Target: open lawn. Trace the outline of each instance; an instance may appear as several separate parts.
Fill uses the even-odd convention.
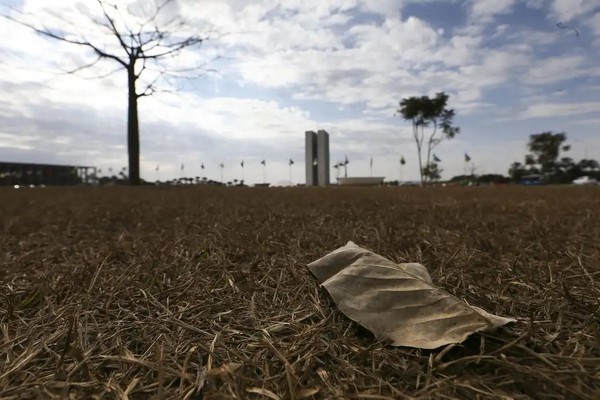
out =
[[[361,399],[423,398],[444,399],[600,399],[600,188],[558,187],[387,188],[276,189],[175,187],[0,189],[0,398],[205,399],[285,399],[320,398]],[[340,314],[305,266],[350,240],[397,262],[420,262],[428,268],[436,285],[492,313],[519,318],[519,322],[494,334],[475,334],[464,345],[429,351],[394,347],[376,341],[372,335]]]

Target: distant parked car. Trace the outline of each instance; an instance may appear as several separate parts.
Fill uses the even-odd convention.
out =
[[[572,183],[576,185],[596,185],[599,183],[597,179],[591,178],[588,176],[583,176],[573,180],[573,182]]]
[[[531,185],[539,185],[542,183],[540,174],[530,174],[528,175],[523,176],[519,182],[521,184],[530,186]]]

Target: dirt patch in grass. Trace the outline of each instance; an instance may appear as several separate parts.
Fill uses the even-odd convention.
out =
[[[383,399],[404,398],[462,399],[600,399],[600,192],[599,188],[547,187],[432,188],[296,189],[114,187],[110,188],[50,188],[27,190],[0,189],[0,398],[99,398],[276,399],[329,398]],[[428,268],[435,283],[453,294],[492,313],[519,318],[519,323],[494,334],[476,334],[462,345],[430,351],[393,347],[382,343],[338,312],[305,265],[350,240],[397,262],[420,262]]]

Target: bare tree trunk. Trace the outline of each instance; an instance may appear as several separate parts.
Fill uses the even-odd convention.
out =
[[[423,188],[424,184],[424,178],[422,164],[421,148],[422,147],[418,146],[418,160],[419,164],[420,176],[421,185]]]
[[[434,125],[434,129],[433,132],[429,138],[427,143],[428,147],[427,154],[426,166],[428,169],[431,162],[431,154],[432,150],[435,146],[433,144],[433,140],[437,131],[437,124],[435,120],[433,121]]]
[[[415,141],[417,146],[418,152],[418,158],[420,177],[421,186],[424,186],[424,180],[422,164],[422,154],[421,156],[422,148],[422,137],[420,140],[418,130],[418,126],[413,120],[413,133]]]
[[[134,63],[131,63],[127,69],[128,75],[128,125],[127,129],[128,135],[128,147],[129,169],[129,181],[130,185],[140,185],[139,155],[140,153],[139,127],[138,116],[138,96],[136,90],[136,82],[137,78],[134,69]]]

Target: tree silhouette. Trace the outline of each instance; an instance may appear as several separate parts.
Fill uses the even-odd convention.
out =
[[[428,181],[432,182],[436,182],[440,180],[441,178],[441,174],[444,170],[439,168],[439,164],[436,162],[430,162],[423,170],[423,176],[427,177]]]
[[[174,79],[189,79],[201,75],[202,67],[198,65],[175,68],[168,65],[189,49],[200,46],[208,37],[191,32],[193,28],[179,16],[169,16],[167,11],[171,7],[178,7],[175,0],[150,1],[142,3],[143,11],[131,12],[131,7],[122,7],[122,2],[102,0],[96,0],[98,8],[98,15],[82,13],[97,29],[87,35],[83,33],[85,26],[76,26],[70,21],[62,20],[63,24],[59,28],[53,29],[40,22],[28,22],[23,14],[19,16],[7,15],[2,16],[25,26],[46,37],[81,47],[95,56],[95,60],[67,72],[75,73],[94,66],[100,62],[105,60],[118,64],[118,68],[109,74],[99,77],[104,77],[122,69],[127,73],[128,91],[127,137],[129,164],[129,183],[137,186],[140,182],[139,158],[140,148],[138,113],[138,100],[162,90],[160,83],[172,87]],[[88,39],[93,35],[95,39]]]
[[[432,98],[426,96],[405,98],[399,104],[399,108],[396,115],[400,115],[406,120],[412,121],[413,137],[417,147],[420,176],[422,186],[427,180],[427,178],[435,176],[425,173],[431,170],[438,170],[437,167],[430,166],[432,153],[433,149],[439,145],[444,138],[453,138],[456,134],[460,133],[460,128],[453,125],[453,120],[455,113],[453,109],[448,109],[447,105],[449,97],[445,92],[439,92]],[[425,164],[423,167],[422,152],[425,145],[427,150]],[[425,128],[431,127],[431,131],[429,135],[425,135]]]
[[[591,159],[583,159],[579,161],[578,166],[582,171],[586,172],[590,171],[594,172],[595,171],[600,170],[600,163],[598,163],[598,161]]]
[[[518,162],[513,162],[510,167],[508,172],[510,177],[514,181],[519,181],[523,178],[522,177],[528,174],[528,170],[526,168],[522,163]]]
[[[560,171],[560,162],[558,161],[561,150],[566,151],[570,150],[570,145],[563,145],[567,138],[565,133],[556,133],[548,131],[537,134],[531,134],[528,146],[530,154],[526,155],[526,163],[529,165],[538,165],[541,173],[547,178]]]

